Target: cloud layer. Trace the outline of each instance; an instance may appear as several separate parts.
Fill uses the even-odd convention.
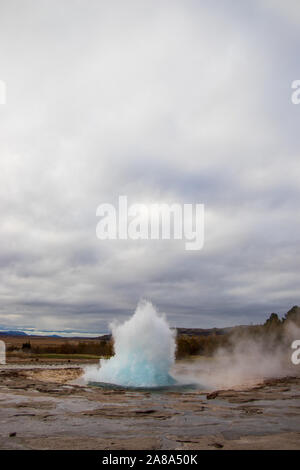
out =
[[[114,1],[53,0],[30,1],[13,0],[0,5],[0,77],[7,85],[7,105],[0,105],[0,323],[56,330],[66,328],[103,331],[110,320],[132,313],[140,297],[148,298],[167,314],[170,322],[178,326],[217,326],[262,321],[269,311],[283,312],[299,301],[299,130],[300,106],[291,104],[291,82],[300,78],[298,59],[300,43],[298,6],[294,1],[276,2],[257,0],[246,6],[228,0],[220,6],[220,2]],[[96,207],[103,202],[115,203],[120,194],[126,194],[131,203],[153,202],[204,203],[206,208],[205,246],[201,252],[186,252],[180,242],[99,241],[96,237]]]

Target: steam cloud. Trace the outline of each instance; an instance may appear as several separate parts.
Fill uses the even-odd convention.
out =
[[[226,347],[220,347],[211,358],[195,358],[195,360],[179,361],[175,368],[174,375],[178,381],[186,381],[196,383],[201,387],[210,389],[231,388],[249,386],[262,382],[264,379],[281,377],[289,375],[298,375],[299,371],[299,366],[293,364],[291,358],[293,351],[291,347],[293,340],[300,339],[300,328],[292,322],[289,322],[283,329],[279,339],[274,333],[270,333],[265,337],[253,338],[246,331],[243,335],[233,334],[230,340],[230,344]]]
[[[85,380],[92,382],[103,382],[131,387],[156,387],[172,385],[175,381],[169,372],[175,360],[175,332],[171,331],[165,317],[158,314],[158,313],[150,302],[143,301],[139,303],[133,316],[123,324],[119,325],[113,323],[111,326],[114,343],[115,356],[107,360],[100,360],[100,368],[95,367],[91,367],[86,370],[84,376]]]

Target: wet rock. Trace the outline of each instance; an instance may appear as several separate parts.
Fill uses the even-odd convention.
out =
[[[7,428],[6,435],[0,436],[0,449],[176,449],[180,450],[187,449],[224,449],[300,449],[300,378],[289,378],[271,379],[253,387],[247,386],[240,390],[219,390],[209,393],[200,390],[186,393],[177,391],[159,392],[114,390],[75,385],[66,380],[74,375],[64,369],[31,370],[16,369],[12,370],[0,370],[0,419]],[[18,439],[10,439],[8,432],[18,428]]]
[[[206,395],[206,397],[208,400],[217,398],[220,392],[221,391],[216,391],[212,392]]]
[[[215,442],[211,444],[209,444],[209,446],[220,449],[224,447],[224,445],[220,443],[216,442]]]

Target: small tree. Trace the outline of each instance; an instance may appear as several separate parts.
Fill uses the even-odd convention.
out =
[[[294,306],[287,312],[283,320],[284,322],[288,322],[290,321],[298,325],[300,325],[300,307],[296,306]]]
[[[281,320],[279,318],[277,313],[272,313],[268,319],[266,321],[264,325],[265,326],[269,328],[279,327],[277,326],[281,325]]]

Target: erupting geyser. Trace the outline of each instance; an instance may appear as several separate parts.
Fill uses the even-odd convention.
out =
[[[175,332],[171,331],[167,322],[164,316],[159,315],[153,306],[150,302],[140,302],[133,316],[122,325],[111,324],[114,343],[115,356],[107,360],[100,360],[100,368],[89,368],[85,373],[85,379],[89,381],[98,382],[103,382],[130,387],[157,387],[173,385],[175,381],[169,373],[170,369],[174,362],[175,358]]]

